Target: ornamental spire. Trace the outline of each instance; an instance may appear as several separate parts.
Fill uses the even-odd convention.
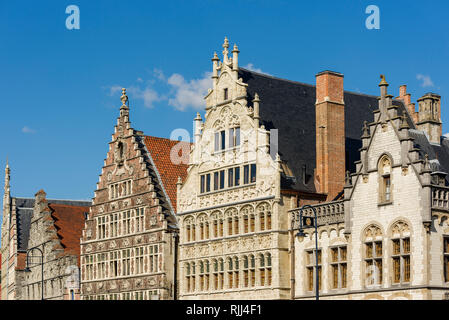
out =
[[[120,98],[120,99],[122,103],[122,107],[128,107],[127,103],[128,101],[128,96],[126,94],[126,88],[122,88],[122,94]]]
[[[9,193],[10,187],[10,169],[9,165],[8,156],[6,160],[5,175],[5,185],[4,187],[5,193]]]
[[[223,59],[226,63],[228,60],[228,54],[229,42],[227,38],[228,37],[225,37],[223,47],[224,48],[223,53],[223,58],[225,59]]]

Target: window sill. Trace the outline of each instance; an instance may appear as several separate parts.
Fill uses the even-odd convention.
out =
[[[257,185],[256,184],[256,182],[252,182],[252,183],[245,184],[238,186],[230,187],[217,190],[215,190],[207,192],[201,193],[198,195],[199,197],[203,196],[210,195],[222,192],[235,190],[241,188],[253,186]]]
[[[218,155],[225,153],[229,151],[233,151],[236,150],[240,148],[240,145],[237,146],[218,150],[217,150],[212,153],[213,156]]]
[[[381,206],[385,206],[393,204],[393,201],[388,201],[384,202],[379,202],[378,204],[379,208]]]

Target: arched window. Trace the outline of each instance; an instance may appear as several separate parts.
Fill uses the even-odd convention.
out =
[[[267,285],[270,286],[271,286],[272,280],[272,266],[271,255],[272,254],[268,253],[265,255],[266,259],[266,271]]]
[[[219,276],[218,271],[219,273],[218,266],[218,262],[215,258],[212,263],[213,265],[213,289],[218,290],[219,288]]]
[[[248,287],[249,285],[249,265],[248,256],[244,256],[243,259],[243,270],[244,280],[243,285],[244,287]]]
[[[191,292],[191,271],[190,264],[188,263],[185,264],[186,275],[185,280],[187,292]]]
[[[383,278],[383,238],[381,230],[377,225],[371,225],[365,230],[364,247],[365,281],[365,286],[367,287],[378,286],[382,284]]]
[[[200,222],[200,240],[203,240],[204,238],[204,223],[202,222]]]
[[[224,286],[224,263],[223,259],[219,259],[219,289],[222,290]]]
[[[263,255],[264,254],[259,254],[258,258],[259,260],[259,285],[261,286],[265,286],[266,273],[265,264],[265,259]]]
[[[199,282],[200,288],[199,286],[200,291],[203,291],[204,289],[204,274],[205,270],[203,261],[200,261],[200,266],[199,264],[200,268],[199,275],[199,280],[200,284]]]
[[[209,260],[206,260],[205,265],[206,268],[205,273],[205,286],[204,284],[205,290],[209,290],[210,273],[210,264]]]
[[[239,234],[239,218],[236,214],[234,217],[234,234]]]
[[[250,276],[250,286],[253,287],[255,286],[255,280],[256,280],[255,276],[256,272],[255,265],[255,259],[254,255],[250,255],[249,260],[250,258],[250,266],[249,270]]]
[[[392,166],[392,162],[390,158],[386,154],[380,158],[378,163],[379,183],[379,203],[388,203],[392,202],[392,183],[391,178]]]
[[[239,287],[239,261],[237,257],[234,257],[234,287],[237,288]]]
[[[192,262],[191,265],[191,282],[190,286],[191,288],[191,292],[195,291],[196,280],[196,276],[195,273],[196,269],[195,262]]]
[[[391,264],[393,273],[392,278],[394,284],[406,283],[410,282],[411,269],[410,252],[410,230],[408,224],[402,221],[398,221],[392,226],[391,233],[391,250]]]
[[[229,258],[227,259],[228,271],[228,288],[233,288],[234,283],[233,280],[233,262],[231,258]]]
[[[205,223],[205,233],[204,237],[205,239],[209,239],[210,238],[210,234],[209,223],[207,220]]]
[[[250,215],[250,228],[249,232],[255,232],[255,215],[256,214],[252,213]]]

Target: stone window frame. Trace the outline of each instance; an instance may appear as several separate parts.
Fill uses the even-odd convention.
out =
[[[397,286],[410,285],[412,282],[413,268],[412,264],[413,258],[411,224],[406,219],[400,218],[392,223],[389,229],[390,240],[388,249],[389,251],[389,268],[390,282],[392,286]],[[399,272],[396,271],[395,263],[399,258]],[[396,243],[399,243],[399,251],[396,251]],[[399,280],[395,280],[397,275],[399,275]]]
[[[305,272],[305,279],[304,283],[305,291],[309,293],[315,292],[316,272],[316,261],[315,256],[317,251],[316,248],[313,248],[304,250]],[[322,291],[323,281],[323,250],[319,246],[318,251],[318,264],[319,290]]]
[[[447,234],[443,235],[443,261],[444,265],[443,270],[444,274],[443,275],[444,282],[447,283],[449,282],[449,235],[445,235]]]
[[[393,159],[391,155],[385,153],[380,156],[377,164],[378,172],[378,204],[381,205],[387,205],[393,203],[393,181],[392,177],[393,173]]]
[[[341,244],[330,246],[328,251],[329,263],[329,272],[330,286],[331,290],[338,290],[347,289],[348,285],[348,246],[345,242],[345,244]],[[337,269],[337,284],[335,287],[335,277],[334,270],[335,266]],[[334,250],[338,251],[337,252],[337,258],[338,259],[334,260]],[[341,253],[344,252],[344,255]]]
[[[108,185],[108,188],[109,200],[114,200],[126,197],[132,195],[133,191],[133,180],[131,179],[126,179],[124,180],[115,182]],[[122,191],[120,193],[120,186]]]
[[[380,288],[385,282],[384,272],[385,266],[385,247],[384,245],[385,235],[380,226],[377,222],[372,222],[365,228],[362,234],[362,245],[361,249],[363,258],[361,262],[362,264],[362,273],[361,273],[364,285],[363,287],[369,289],[376,288]],[[375,274],[379,277],[372,283],[368,283],[371,274],[367,267],[373,265],[376,269]],[[368,257],[368,245],[372,246],[371,247],[371,251],[372,255]],[[381,252],[380,256],[378,249],[381,243]],[[378,270],[379,262],[380,260],[380,271]]]

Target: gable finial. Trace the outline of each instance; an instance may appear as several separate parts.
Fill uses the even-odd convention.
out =
[[[126,94],[126,88],[122,88],[122,94],[120,98],[120,99],[122,103],[122,107],[127,107],[126,103],[128,102],[128,96]]]
[[[227,61],[228,59],[228,54],[229,42],[227,38],[228,37],[225,37],[223,45],[224,51],[223,49],[223,53],[224,61]]]
[[[6,160],[5,175],[5,184],[4,188],[5,194],[9,194],[10,190],[10,168],[9,166],[8,155]]]
[[[390,85],[386,82],[385,75],[382,74],[380,75],[381,81],[379,84],[379,86],[386,86]]]

